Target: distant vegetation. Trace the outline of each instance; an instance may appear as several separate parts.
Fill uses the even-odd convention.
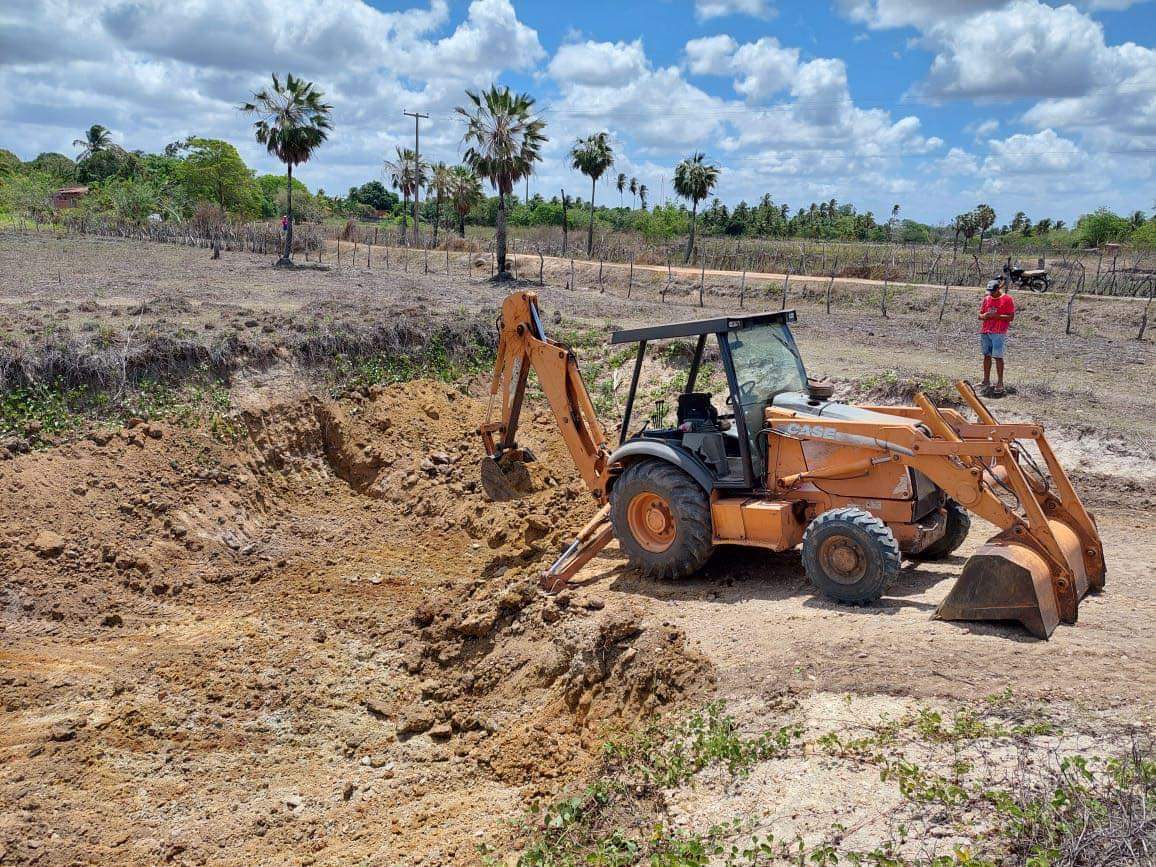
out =
[[[1034,221],[1021,210],[1002,223],[986,203],[955,217],[948,225],[935,226],[905,218],[898,202],[882,218],[836,198],[795,208],[766,192],[753,204],[742,201],[730,208],[713,194],[723,171],[702,154],[693,154],[673,167],[671,191],[678,201],[651,202],[654,187],[622,173],[607,176],[618,192],[616,206],[562,193],[518,196],[523,182],[532,181],[545,139],[545,122],[534,113],[534,99],[498,87],[469,96],[475,103],[461,112],[467,121],[464,166],[418,160],[412,150],[400,145],[383,161],[382,179],[369,179],[341,195],[308,189],[290,170],[305,161],[330,132],[327,109],[309,83],[290,76],[248,107],[270,124],[275,108],[303,124],[291,135],[314,137],[307,152],[290,155],[271,125],[262,143],[288,166],[287,176],[255,174],[230,142],[195,136],[169,143],[160,154],[128,149],[97,123],[73,143],[77,156],[44,152],[26,163],[9,150],[0,149],[0,215],[41,223],[59,220],[55,191],[67,185],[85,185],[89,190],[68,213],[70,221],[96,217],[137,224],[150,220],[241,221],[278,218],[292,210],[292,223],[337,220],[384,220],[398,225],[404,244],[414,194],[421,194],[420,217],[424,226],[464,234],[467,226],[496,227],[504,240],[504,227],[556,226],[585,233],[589,249],[595,232],[627,231],[657,242],[687,237],[688,258],[695,236],[950,244],[963,250],[994,238],[1005,248],[1030,250],[1090,248],[1116,242],[1156,250],[1156,219],[1141,211],[1122,216],[1104,208],[1081,216],[1072,227],[1048,216]],[[612,144],[603,130],[581,138],[567,154],[567,163],[590,179],[592,195],[614,163]],[[485,125],[498,111],[516,119],[522,139],[499,141]],[[497,195],[482,195],[481,181],[489,181]],[[290,83],[302,92],[292,98]]]

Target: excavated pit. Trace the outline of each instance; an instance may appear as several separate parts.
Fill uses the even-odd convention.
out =
[[[490,503],[478,483],[476,422],[485,407],[445,385],[418,381],[338,402],[307,396],[251,406],[229,422],[224,439],[150,423],[93,436],[82,442],[0,463],[0,550],[7,577],[0,590],[3,692],[9,723],[1,739],[0,799],[12,806],[0,821],[0,855],[47,864],[84,861],[282,864],[286,857],[433,864],[474,862],[478,843],[500,844],[528,800],[555,792],[584,769],[606,732],[707,692],[714,678],[706,659],[687,648],[682,631],[647,616],[645,608],[577,589],[551,598],[538,592],[535,576],[595,509],[561,449],[548,416],[527,420],[525,436],[538,455],[531,494],[514,502]]]

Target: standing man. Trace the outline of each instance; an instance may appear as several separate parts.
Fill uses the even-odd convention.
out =
[[[981,386],[987,396],[1000,397],[1004,396],[1004,353],[1006,336],[1015,314],[1015,302],[1005,290],[1005,278],[1001,277],[988,282],[987,295],[982,301],[978,317],[981,322],[981,344],[983,355],[983,381]],[[995,361],[997,380],[994,386],[991,382],[991,369],[993,357]]]

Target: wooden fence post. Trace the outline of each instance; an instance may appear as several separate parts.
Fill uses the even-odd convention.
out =
[[[884,319],[888,318],[887,308],[886,304],[887,300],[887,294],[889,279],[885,278],[882,290],[881,299],[881,314]]]
[[[941,324],[944,316],[945,308],[948,297],[949,283],[945,282],[938,318],[938,323]]]
[[[570,259],[569,280],[567,288],[573,291],[575,287],[575,270],[574,259],[572,256]]]
[[[746,263],[744,261],[740,285],[740,294],[739,303],[740,309],[744,306],[746,277],[747,271]]]
[[[700,274],[699,297],[699,306],[700,308],[704,306],[705,268],[706,255],[703,253],[700,260]]]
[[[631,296],[633,280],[634,262],[635,255],[633,249],[630,254],[630,261],[628,279],[628,285],[627,298],[629,299]]]
[[[782,294],[781,309],[786,309],[788,294],[788,288],[790,273],[789,266],[787,272],[784,277],[783,289]]]
[[[598,275],[598,284],[600,293],[604,293],[603,275],[604,253],[600,253],[600,257]]]
[[[539,279],[538,281],[539,285],[544,285],[544,257],[539,246],[538,245],[537,250],[540,262],[539,273]]]
[[[826,314],[830,316],[831,310],[832,290],[835,277],[835,272],[832,268],[826,292]]]
[[[1065,335],[1070,335],[1071,331],[1072,316],[1075,298],[1084,282],[1086,270],[1081,262],[1077,261],[1077,263],[1081,269],[1081,274],[1079,279],[1075,284],[1069,297],[1066,306],[1066,312]]]
[[[1138,334],[1136,340],[1143,341],[1148,321],[1149,308],[1152,303],[1154,294],[1154,284],[1151,276],[1148,281],[1149,288],[1148,299],[1143,310]]]

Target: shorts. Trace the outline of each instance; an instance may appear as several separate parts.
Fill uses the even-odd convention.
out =
[[[1006,334],[992,333],[981,333],[982,355],[1002,359],[1004,356],[1004,351]]]

